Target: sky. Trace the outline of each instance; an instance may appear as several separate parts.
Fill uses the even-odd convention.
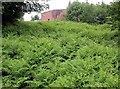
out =
[[[47,10],[43,11],[43,12],[56,9],[66,9],[68,5],[69,1],[73,2],[77,0],[49,0],[51,1],[45,2],[48,3],[50,8]],[[108,4],[114,0],[88,0],[89,3],[97,4],[99,1],[101,4],[102,1],[107,4]],[[23,17],[25,21],[30,21],[31,20],[31,16],[33,16],[37,14],[37,13],[34,12],[30,14],[26,13],[25,13],[24,17]],[[86,0],[78,0],[80,2],[86,2]],[[41,3],[41,0],[38,1]],[[37,15],[42,16],[40,14]]]
[[[51,0],[50,2],[49,0],[50,10],[57,9],[65,9],[68,5],[69,1],[74,2],[72,1],[77,1],[75,0]],[[88,0],[89,3],[97,4],[98,2],[102,2],[103,1],[104,3],[109,4],[109,2],[112,2],[113,0]],[[77,0],[80,2],[86,2],[86,0]]]
[[[57,9],[65,9],[68,5],[69,1],[74,2],[72,1],[77,1],[75,0],[51,0],[48,2],[50,6],[50,10]],[[97,4],[98,2],[102,2],[102,1],[107,4],[110,4],[108,3],[114,1],[112,0],[88,0],[89,3]],[[77,0],[80,2],[86,2],[86,0]]]

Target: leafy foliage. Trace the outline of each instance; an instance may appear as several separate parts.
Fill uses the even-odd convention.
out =
[[[17,19],[20,19],[24,14],[24,12],[28,12],[29,13],[33,11],[35,11],[39,12],[45,9],[48,9],[50,7],[48,6],[50,5],[46,4],[43,5],[36,2],[30,1],[26,1],[28,2],[23,3],[25,2],[2,2],[2,7],[3,5],[2,12],[2,21],[3,25],[5,25],[9,23],[13,23],[17,21]]]
[[[23,15],[22,11],[22,8],[21,8],[24,3],[22,2],[2,2],[3,9],[2,12],[2,21],[3,25],[9,22],[10,23],[15,22],[13,21],[17,21],[15,20],[19,18]]]
[[[38,15],[34,15],[36,16],[32,17],[32,21],[39,20],[39,16]]]
[[[73,4],[68,7],[68,13],[67,11],[68,15],[67,13],[67,19],[72,21],[76,21],[79,22],[80,20],[79,16],[81,15],[83,11],[81,7],[80,6],[81,4],[77,2],[74,2]]]
[[[114,27],[116,27],[117,26],[120,30],[120,1],[119,0],[111,4],[110,11],[110,13]]]
[[[19,22],[17,26],[12,26],[12,25],[4,27],[3,30],[3,35],[2,42],[3,40],[2,49],[2,68],[3,74],[2,72],[3,77],[2,84],[3,87],[17,87],[21,88],[32,87],[40,88],[47,87],[77,87],[75,88],[82,87],[117,87],[118,85],[118,53],[117,49],[118,49],[117,43],[118,37],[118,30],[116,29],[111,31],[110,26],[106,24],[100,25],[91,25],[84,23],[80,23],[60,21],[51,21],[47,22],[38,23],[28,22]]]
[[[68,20],[80,22],[81,20],[81,22],[94,23],[98,23],[102,24],[106,22],[107,22],[107,21],[106,17],[109,16],[108,9],[109,7],[110,6],[103,3],[100,5],[99,4],[97,5],[87,3],[73,2],[70,6],[69,4],[68,11],[67,16],[66,16]]]

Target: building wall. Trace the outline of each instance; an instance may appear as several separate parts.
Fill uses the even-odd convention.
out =
[[[45,12],[41,14],[41,21],[46,21],[54,19],[52,17],[52,12],[50,11],[46,12]]]
[[[41,14],[41,21],[55,20],[60,20],[64,19],[64,15],[65,15],[67,11],[65,10],[53,10],[51,11],[45,12]]]
[[[58,20],[64,20],[65,18],[66,13],[67,15],[67,10],[65,9],[66,10],[62,10],[61,12],[57,17]]]
[[[54,10],[53,12],[52,10],[52,15],[54,19],[55,20],[56,20],[58,15],[60,15],[61,11],[62,10]]]

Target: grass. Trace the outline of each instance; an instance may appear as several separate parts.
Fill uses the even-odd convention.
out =
[[[118,87],[118,48],[117,44],[118,38],[118,31],[117,29],[113,30],[112,31],[110,26],[106,24],[100,25],[91,25],[84,23],[80,23],[60,21],[50,21],[46,22],[39,23],[29,22],[20,22],[18,23],[14,26],[8,26],[4,28],[3,27],[2,50],[2,76],[3,74],[2,85],[4,87],[15,87],[24,88],[29,86],[30,87],[35,87],[39,88],[44,87]]]

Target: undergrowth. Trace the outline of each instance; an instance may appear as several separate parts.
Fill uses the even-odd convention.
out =
[[[118,87],[118,45],[117,47],[118,39],[118,31],[117,29],[113,30],[112,31],[110,26],[106,24],[102,25],[91,25],[84,23],[80,23],[60,21],[50,21],[46,22],[37,23],[29,22],[20,22],[18,23],[14,26],[8,26],[3,28],[2,35],[2,77],[3,75],[2,82],[2,86],[5,87],[17,87],[21,89],[21,88],[30,87],[35,87],[39,88],[44,87]]]

